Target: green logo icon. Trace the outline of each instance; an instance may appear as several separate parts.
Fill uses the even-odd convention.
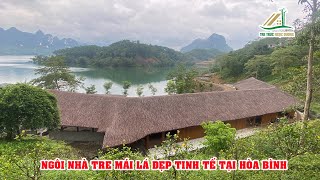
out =
[[[289,26],[286,25],[286,12],[287,12],[285,8],[281,9],[280,8],[279,12],[275,12],[267,19],[263,25],[260,25],[261,28],[267,30],[284,29],[293,29],[293,27]]]

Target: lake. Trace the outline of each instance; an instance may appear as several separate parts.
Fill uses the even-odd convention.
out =
[[[144,87],[144,91],[143,95],[148,96],[152,95],[148,88],[148,84],[151,83],[157,90],[156,95],[166,95],[164,89],[166,85],[166,78],[167,74],[171,71],[171,68],[137,68],[133,67],[129,68],[116,68],[98,69],[84,68],[70,67],[72,73],[79,77],[85,77],[84,86],[87,87],[91,85],[96,85],[97,94],[104,94],[105,92],[103,85],[106,81],[110,81],[114,83],[110,91],[112,95],[113,94],[120,95],[123,91],[122,84],[121,86],[122,81],[128,81],[132,83],[132,85],[128,91],[129,96],[136,96],[136,89],[138,85],[142,85]],[[32,56],[0,56],[0,84],[5,83],[28,82],[38,76],[34,74],[34,70],[39,67],[31,62]],[[82,89],[79,89],[78,92],[86,92]]]

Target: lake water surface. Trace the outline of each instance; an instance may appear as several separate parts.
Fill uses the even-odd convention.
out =
[[[169,68],[116,68],[100,69],[80,68],[76,68],[72,67],[71,69],[74,74],[79,77],[81,76],[85,78],[84,84],[85,88],[91,85],[95,85],[98,94],[104,94],[105,92],[103,85],[106,81],[110,81],[114,83],[110,91],[112,95],[113,94],[121,95],[123,90],[121,85],[122,81],[130,81],[132,84],[131,88],[128,90],[129,96],[136,96],[136,89],[138,85],[142,85],[144,87],[144,91],[143,95],[148,96],[152,95],[148,87],[149,82],[157,89],[156,95],[165,95],[164,89],[166,85],[166,76],[172,70]],[[31,62],[32,56],[0,56],[0,84],[5,83],[28,82],[38,76],[34,74],[34,70],[39,67]],[[79,89],[78,92],[84,92],[84,89]]]

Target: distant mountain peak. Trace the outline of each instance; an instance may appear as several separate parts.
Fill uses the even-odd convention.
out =
[[[44,36],[45,34],[40,30],[39,30],[34,34],[40,36]]]
[[[218,36],[222,36],[222,37],[224,36],[214,33],[208,38],[210,38]]]
[[[212,41],[217,40],[224,40],[222,41],[226,42],[225,37],[221,35],[214,33],[207,39],[210,40],[214,40]]]
[[[18,28],[12,27],[8,29],[7,30],[7,31],[14,32],[18,32],[20,30],[16,29]]]
[[[181,49],[181,52],[188,52],[194,49],[216,49],[223,52],[228,52],[232,50],[232,48],[227,44],[224,36],[214,33],[206,39],[196,39],[190,44],[186,46]]]

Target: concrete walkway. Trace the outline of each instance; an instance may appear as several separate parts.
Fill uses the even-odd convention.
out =
[[[251,136],[257,132],[262,128],[260,127],[256,127],[258,128],[247,128],[239,130],[237,130],[236,135],[236,139],[240,138],[244,138],[250,136]],[[204,147],[203,142],[206,140],[203,138],[199,138],[195,139],[192,139],[187,142],[190,144],[190,148],[188,148],[188,151],[192,151],[203,148]],[[149,150],[148,157],[151,159],[160,159],[165,157],[164,152],[161,151],[160,148],[152,148],[150,149]],[[172,156],[176,153],[172,152],[169,154]],[[176,143],[181,146],[183,142]]]

